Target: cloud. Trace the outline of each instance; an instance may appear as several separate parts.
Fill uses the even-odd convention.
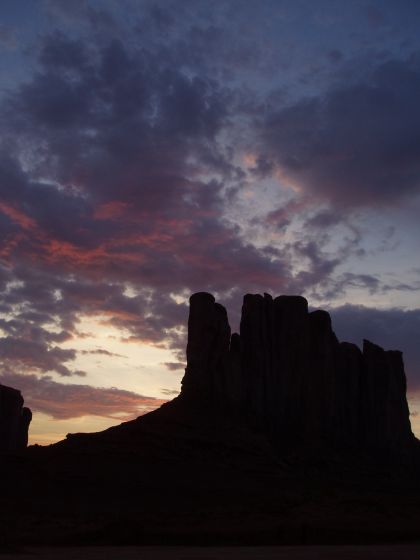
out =
[[[25,405],[31,408],[32,412],[41,412],[49,415],[58,420],[74,418],[90,415],[125,421],[155,409],[166,401],[141,395],[135,392],[118,389],[113,387],[109,388],[94,387],[89,385],[67,384],[58,383],[47,377],[39,378],[35,375],[1,374],[0,380],[2,384],[19,388],[25,399]]]
[[[96,348],[98,349],[88,350],[80,350],[79,352],[80,354],[97,355],[101,355],[109,357],[120,357],[118,358],[124,357],[123,355],[105,350],[106,349],[102,349]]]
[[[59,345],[77,336],[80,316],[95,317],[118,328],[124,341],[140,341],[174,350],[174,361],[165,365],[171,369],[179,368],[184,356],[188,308],[184,301],[192,291],[214,291],[237,314],[243,292],[268,290],[277,294],[318,288],[326,294],[337,295],[348,285],[374,292],[386,287],[372,275],[341,272],[348,259],[360,252],[360,233],[346,223],[349,234],[341,245],[327,249],[332,230],[345,222],[346,207],[392,201],[417,192],[418,159],[416,155],[418,72],[416,59],[381,64],[365,79],[328,89],[326,96],[297,101],[285,108],[285,96],[269,96],[245,87],[236,79],[239,71],[272,67],[275,57],[271,51],[264,60],[261,39],[243,34],[242,27],[255,8],[230,5],[217,8],[186,2],[168,2],[163,11],[153,2],[138,9],[133,2],[130,21],[123,24],[112,7],[109,12],[96,10],[86,1],[45,3],[51,15],[60,17],[60,30],[38,38],[31,69],[17,87],[6,95],[1,111],[0,200],[0,286],[4,318],[0,325],[4,335],[0,345],[5,370],[41,375],[51,371],[63,375],[81,374],[70,367],[77,351]],[[262,230],[259,240],[233,219],[234,193],[243,193],[247,181],[255,181],[255,203],[249,215],[250,229],[264,212],[259,208],[263,182],[284,176],[300,188],[302,193],[280,207],[277,199],[270,200],[264,219],[257,224]],[[244,142],[256,148],[255,167],[244,170],[238,162]],[[290,235],[290,226],[300,219],[305,233]],[[328,51],[337,68],[341,63],[341,51]],[[222,24],[237,13],[233,29]],[[317,199],[328,199],[331,204],[318,209]],[[231,30],[240,37],[233,47]]]
[[[186,365],[185,362],[164,362],[163,365],[166,366],[167,369],[171,371],[177,371],[184,370]]]
[[[239,172],[229,160],[225,145],[217,137],[229,123],[232,92],[214,80],[190,75],[163,54],[130,47],[117,40],[93,41],[71,38],[57,31],[40,40],[37,71],[7,99],[2,110],[3,140],[0,161],[0,226],[4,241],[0,251],[4,273],[9,276],[2,293],[7,320],[3,324],[3,362],[10,370],[14,347],[16,371],[55,372],[61,375],[81,374],[67,365],[75,356],[75,350],[60,351],[58,337],[76,337],[79,315],[98,316],[120,329],[124,338],[165,346],[182,356],[185,345],[186,305],[175,303],[170,294],[202,290],[229,291],[239,278],[246,278],[247,290],[261,286],[276,289],[290,280],[288,262],[277,252],[268,254],[242,239],[237,229],[224,219],[224,187]],[[127,285],[136,291],[134,297],[126,296]]]
[[[190,78],[176,68],[167,68],[165,58],[150,59],[143,51],[129,51],[117,40],[96,50],[95,56],[88,57],[88,49],[82,43],[54,34],[46,38],[40,57],[41,71],[15,93],[7,108],[8,134],[19,147],[16,154],[3,155],[3,176],[11,179],[2,181],[3,215],[8,219],[9,241],[4,257],[20,255],[26,259],[36,259],[38,263],[65,269],[83,268],[91,274],[130,279],[149,285],[170,282],[175,290],[185,288],[185,267],[190,269],[189,284],[227,284],[244,271],[253,270],[250,283],[275,282],[278,275],[287,276],[287,263],[269,259],[242,240],[223,218],[223,182],[237,173],[216,137],[228,121],[229,93],[215,82],[198,77]],[[19,158],[28,151],[27,157],[37,165],[24,172]],[[34,151],[33,147],[41,144],[43,149]]]
[[[83,372],[71,370],[65,363],[76,359],[76,351],[71,349],[61,350],[57,345],[80,335],[78,328],[78,315],[94,316],[145,342],[179,348],[184,346],[185,330],[178,327],[185,324],[188,311],[185,304],[175,302],[169,295],[157,294],[151,289],[141,290],[136,295],[126,296],[126,284],[101,282],[87,279],[62,277],[58,269],[54,273],[19,267],[12,269],[0,267],[3,277],[1,289],[3,317],[0,322],[4,337],[0,339],[0,361],[8,371],[14,366],[19,372],[23,369],[40,373],[54,371],[61,375],[83,374]],[[92,348],[92,353],[109,354],[106,350]]]
[[[173,397],[178,395],[180,391],[175,389],[171,389],[163,388],[161,390],[162,394],[166,395],[167,396]]]
[[[261,130],[261,156],[276,163],[284,181],[296,184],[308,195],[329,201],[339,207],[345,206],[349,207],[386,205],[418,195],[420,191],[420,166],[418,155],[420,116],[417,100],[420,94],[420,69],[418,55],[413,55],[405,60],[387,60],[368,72],[361,80],[349,79],[344,83],[335,84],[322,95],[302,99],[285,108],[273,109],[267,116]]]
[[[41,335],[41,340],[26,339],[22,336],[18,337],[7,336],[0,339],[0,363],[8,369],[12,363],[13,367],[30,371],[38,371],[45,373],[54,371],[63,376],[69,376],[73,375],[84,376],[87,374],[83,371],[77,370],[70,370],[64,363],[75,359],[76,355],[75,351],[71,349],[63,349],[56,346],[48,345],[42,338],[45,333],[43,331]]]

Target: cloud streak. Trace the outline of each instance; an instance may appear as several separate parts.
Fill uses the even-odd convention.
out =
[[[114,387],[108,388],[94,387],[89,385],[67,384],[58,383],[47,377],[39,378],[33,375],[5,374],[0,377],[1,384],[19,387],[25,397],[25,404],[34,411],[46,414],[55,419],[60,420],[90,416],[96,416],[123,421],[129,420],[153,410],[167,401],[141,395],[135,392],[122,390]]]

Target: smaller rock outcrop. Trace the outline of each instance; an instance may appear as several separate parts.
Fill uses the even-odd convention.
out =
[[[0,452],[11,452],[20,451],[26,448],[28,441],[28,433],[29,425],[32,419],[32,414],[30,409],[23,406],[24,400],[19,390],[9,387],[0,384]]]

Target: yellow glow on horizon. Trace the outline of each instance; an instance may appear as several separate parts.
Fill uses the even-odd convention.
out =
[[[177,361],[172,351],[164,347],[136,339],[130,339],[130,334],[111,324],[108,317],[103,316],[91,317],[86,316],[81,318],[78,326],[79,336],[63,343],[60,347],[77,349],[77,357],[71,364],[72,368],[87,371],[87,376],[83,378],[58,378],[61,383],[80,383],[103,387],[115,387],[132,391],[149,396],[162,397],[162,388],[171,389],[178,389],[183,371],[174,372],[167,369],[164,363]]]
[[[49,445],[65,439],[68,433],[77,433],[81,432],[88,433],[102,431],[112,426],[121,424],[121,420],[116,419],[104,418],[96,416],[85,416],[77,418],[73,418],[62,420],[55,419],[43,413],[35,412],[29,430],[29,445]]]

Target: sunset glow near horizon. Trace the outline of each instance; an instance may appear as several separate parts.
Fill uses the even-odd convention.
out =
[[[0,7],[1,134],[0,141],[0,360],[0,383],[19,389],[34,414],[29,443],[48,444],[62,439],[68,432],[97,431],[152,410],[178,393],[184,370],[188,298],[195,291],[210,291],[227,308],[232,329],[237,330],[244,293],[303,294],[311,307],[329,309],[338,338],[362,345],[362,338],[404,353],[413,430],[420,436],[420,247],[420,35],[420,5],[417,1],[362,0],[356,2],[269,0],[123,0],[5,0]]]

